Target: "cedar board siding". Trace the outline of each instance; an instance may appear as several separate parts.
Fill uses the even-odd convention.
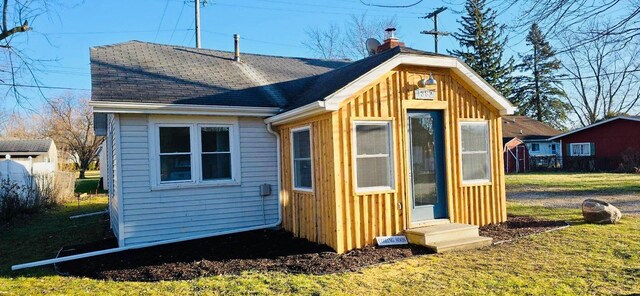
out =
[[[407,110],[420,109],[435,109],[444,110],[447,183],[449,218],[453,222],[481,225],[506,221],[506,211],[501,120],[499,112],[447,69],[400,66],[363,89],[342,103],[339,110],[330,114],[278,127],[282,137],[283,206],[283,227],[298,236],[329,245],[339,253],[373,243],[376,236],[395,235],[410,227],[409,186],[405,177],[407,173],[406,120]],[[352,124],[354,120],[377,120],[392,120],[392,136],[395,178],[393,191],[355,194],[352,142]],[[488,120],[490,131],[491,183],[471,186],[462,185],[459,134],[459,124],[460,120]],[[302,194],[291,190],[290,142],[286,139],[291,128],[302,126],[311,123],[314,142],[312,146],[314,162],[314,192]],[[413,100],[413,91],[418,80],[427,76],[431,71],[438,82],[437,101]],[[329,177],[320,185],[319,180],[318,174]],[[316,139],[319,134],[324,135],[325,139]],[[313,221],[314,215],[323,218]],[[319,148],[317,141],[324,143]],[[328,127],[332,132],[326,132]]]
[[[241,179],[241,185],[223,186],[209,186],[174,189],[151,190],[149,156],[148,115],[129,115],[120,116],[122,147],[122,183],[124,218],[124,237],[125,245],[129,245],[208,234],[216,232],[275,223],[278,219],[278,198],[276,138],[268,132],[262,118],[239,118]],[[260,197],[259,186],[265,183],[272,184],[271,196]]]

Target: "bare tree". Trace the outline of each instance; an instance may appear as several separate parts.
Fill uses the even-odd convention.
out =
[[[585,44],[593,42],[604,36],[615,36],[617,40],[628,41],[637,40],[640,35],[640,0],[511,0],[502,2],[502,10],[518,7],[521,13],[516,24],[513,28],[519,30],[523,30],[529,27],[531,23],[537,23],[547,29],[547,37],[553,38],[567,32],[574,34],[581,34],[582,38],[571,44],[567,44],[565,48],[559,50],[560,53],[571,50]],[[588,24],[594,20],[608,20],[607,26],[592,27]]]
[[[5,99],[13,97],[20,106],[27,107],[24,103],[30,103],[29,99],[33,99],[33,94],[22,94],[21,89],[35,87],[41,98],[46,99],[41,90],[41,84],[38,78],[38,72],[51,60],[45,60],[29,57],[26,39],[18,37],[27,36],[27,32],[37,33],[44,37],[47,41],[46,36],[34,30],[32,26],[38,18],[46,15],[50,17],[54,7],[69,6],[72,1],[52,0],[2,0],[0,3],[2,12],[0,30],[0,81]]]
[[[585,126],[606,118],[623,114],[638,114],[640,108],[638,104],[640,100],[640,44],[612,35],[604,35],[587,44],[582,44],[564,53],[564,61],[563,66],[568,75],[567,84],[570,89],[568,93],[568,102],[581,125]],[[567,35],[563,41],[564,46],[571,46],[580,40],[581,36]]]
[[[341,34],[340,26],[335,23],[331,24],[324,30],[317,27],[308,27],[305,31],[307,37],[307,41],[303,42],[304,45],[320,58],[327,59],[337,59],[345,57],[341,42],[342,35]]]
[[[73,160],[76,164],[80,172],[80,178],[84,178],[84,174],[90,165],[97,157],[104,138],[95,136],[93,128],[93,113],[86,99],[69,94],[64,96],[50,100],[50,104],[41,111],[28,114],[14,114],[5,128],[5,136],[17,138],[52,138],[60,150],[65,154],[66,158]]]
[[[376,38],[381,41],[384,37],[384,29],[397,26],[395,18],[390,18],[381,20],[369,19],[365,13],[359,16],[352,15],[350,19],[341,26],[337,24],[331,24],[325,28],[314,27],[310,27],[306,29],[307,39],[303,44],[318,57],[323,58],[340,58],[357,60],[368,56],[368,52],[365,42],[368,38]]]

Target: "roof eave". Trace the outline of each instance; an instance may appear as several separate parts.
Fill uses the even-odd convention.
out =
[[[259,107],[237,106],[209,105],[170,104],[156,103],[143,103],[123,102],[101,101],[90,101],[90,105],[95,113],[118,113],[141,114],[161,114],[184,115],[205,115],[228,116],[266,117],[272,116],[279,113],[282,109],[275,107]]]
[[[296,108],[274,116],[265,119],[265,123],[275,125],[280,125],[303,119],[329,112],[338,110],[338,105],[323,101],[316,101],[309,104]]]
[[[636,121],[640,122],[640,118],[637,118],[625,116],[617,116],[612,118],[595,123],[588,126],[583,127],[570,131],[566,132],[553,137],[549,138],[549,140],[554,140],[572,134],[585,130],[616,120],[621,119],[627,120]]]

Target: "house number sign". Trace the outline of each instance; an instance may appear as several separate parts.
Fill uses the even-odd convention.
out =
[[[415,99],[422,100],[435,100],[436,96],[436,91],[431,89],[423,88],[419,88],[414,91]]]

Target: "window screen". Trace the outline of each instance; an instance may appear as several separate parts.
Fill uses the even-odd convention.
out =
[[[389,123],[357,123],[355,127],[356,159],[356,185],[358,189],[377,187],[391,187],[391,163],[390,154],[391,139]]]
[[[463,181],[490,181],[490,165],[489,142],[488,122],[464,122],[460,123],[461,127],[462,164],[462,169]]]
[[[191,180],[191,166],[190,127],[159,127],[159,133],[161,177],[161,181],[176,181]]]
[[[200,129],[201,135],[201,143],[202,179],[205,180],[231,179],[232,173],[231,162],[230,139],[230,134],[229,127],[203,127]]]
[[[299,189],[312,189],[312,174],[311,151],[310,129],[303,129],[301,130],[292,131],[292,147],[294,179],[294,188]]]

